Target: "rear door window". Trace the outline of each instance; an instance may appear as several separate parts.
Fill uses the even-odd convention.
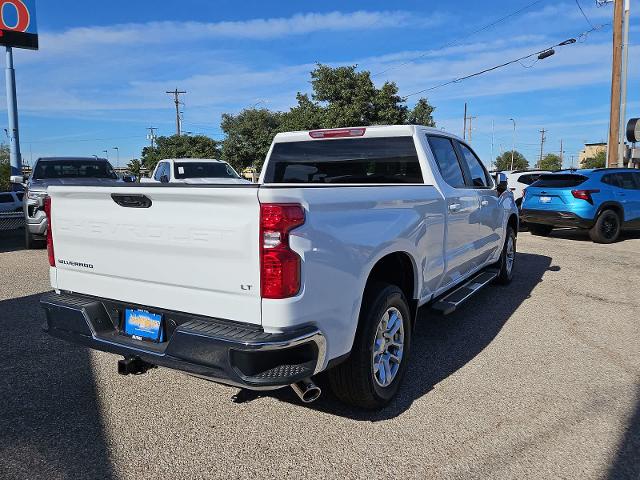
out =
[[[0,194],[0,203],[13,203],[14,201],[13,196],[10,194]]]
[[[428,136],[428,141],[443,179],[451,186],[455,188],[466,188],[464,177],[460,163],[451,139],[445,137],[435,136]]]
[[[383,184],[396,183],[405,184],[424,183],[413,137],[400,137],[343,139],[276,143],[271,154],[265,176],[265,183],[346,183]]]
[[[579,174],[544,174],[535,182],[531,185],[532,187],[551,188],[570,188],[578,186],[585,182],[589,178]]]

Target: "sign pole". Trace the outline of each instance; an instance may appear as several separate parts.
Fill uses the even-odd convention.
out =
[[[8,133],[10,145],[10,154],[11,176],[22,176],[22,161],[20,149],[17,101],[15,75],[12,47],[7,45],[6,50],[6,87],[8,118]]]

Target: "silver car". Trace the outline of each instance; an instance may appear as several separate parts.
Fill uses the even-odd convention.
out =
[[[110,163],[105,159],[90,157],[51,157],[38,159],[34,165],[32,174],[27,183],[27,190],[24,203],[24,210],[26,223],[25,230],[25,245],[27,249],[40,248],[45,246],[48,224],[44,209],[44,201],[47,196],[47,188],[53,185],[108,184],[118,181],[118,177]]]

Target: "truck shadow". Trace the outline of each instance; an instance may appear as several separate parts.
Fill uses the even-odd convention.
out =
[[[414,334],[410,364],[402,386],[395,400],[383,410],[372,412],[362,411],[344,405],[332,395],[325,379],[320,376],[317,383],[323,388],[323,396],[309,407],[323,412],[363,421],[380,421],[394,418],[407,410],[415,400],[425,395],[439,383],[466,365],[488,346],[520,305],[526,300],[547,271],[558,271],[559,267],[553,266],[551,257],[524,253],[518,253],[514,281],[507,287],[492,286],[479,293],[465,305],[451,315],[443,317],[423,307],[419,312],[417,326]],[[289,388],[271,393],[280,400],[299,404],[300,402]]]
[[[0,369],[0,478],[54,479],[61,478],[115,478],[109,458],[104,432],[99,413],[100,409],[89,353],[85,349],[68,345],[49,337],[41,331],[44,320],[39,303],[40,294],[0,302],[0,349],[3,353],[3,361]]]
[[[19,230],[0,231],[0,253],[6,253],[24,250],[24,229],[17,229]]]

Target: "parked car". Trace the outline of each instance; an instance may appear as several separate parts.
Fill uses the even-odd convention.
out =
[[[48,239],[53,293],[42,298],[50,335],[126,357],[118,363],[120,373],[142,373],[153,364],[185,371],[219,382],[262,391],[291,385],[303,401],[313,401],[321,393],[311,377],[327,369],[332,389],[341,400],[362,408],[380,408],[395,396],[407,367],[418,306],[427,305],[444,314],[452,312],[479,289],[493,282],[510,283],[514,273],[518,212],[503,176],[497,185],[470,146],[461,139],[436,129],[416,126],[378,126],[277,134],[257,184],[211,185],[124,185],[118,188],[65,186],[51,188],[47,206],[52,225]]]
[[[592,241],[599,243],[611,243],[617,240],[621,231],[627,229],[640,229],[640,171],[627,169],[596,169],[592,170],[578,170],[568,173],[563,172],[543,175],[526,190],[522,208],[522,218],[528,225],[534,235],[548,235],[555,227],[574,227],[588,230]]]
[[[150,179],[144,179],[144,183],[179,183],[194,184],[198,183],[207,184],[218,184],[227,183],[232,184],[251,183],[243,178],[226,162],[220,160],[208,159],[166,159],[160,161],[157,165]]]
[[[119,179],[110,163],[106,159],[78,157],[50,157],[48,158],[39,158],[34,165],[32,174],[27,181],[26,200],[23,207],[26,221],[25,236],[25,245],[27,249],[43,247],[47,232],[48,222],[44,210],[44,202],[48,195],[48,188],[54,185],[76,185],[90,182],[94,184],[111,184]]]
[[[540,175],[547,173],[551,173],[550,171],[538,170],[524,170],[520,171],[514,171],[504,172],[507,176],[508,188],[513,193],[516,204],[519,208],[521,208],[524,189],[539,179]]]
[[[21,212],[23,204],[24,192],[16,192],[12,191],[10,192],[0,192],[0,213]]]

